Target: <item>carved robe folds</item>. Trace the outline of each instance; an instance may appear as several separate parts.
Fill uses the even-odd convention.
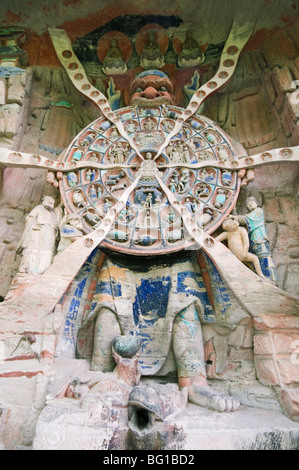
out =
[[[60,209],[49,210],[43,205],[38,205],[30,212],[26,219],[25,229],[17,252],[22,252],[22,258],[19,270],[20,273],[24,273],[39,274],[45,272],[51,264],[55,253],[56,243],[60,218]]]
[[[185,253],[184,261],[176,256],[167,259],[167,265],[161,261],[153,266],[144,260],[127,260],[108,256],[101,270],[93,299],[92,308],[82,324],[77,339],[77,350],[80,357],[92,359],[94,339],[99,334],[95,327],[96,320],[102,309],[107,309],[114,313],[119,323],[119,331],[114,334],[137,335],[142,341],[142,349],[139,360],[142,375],[164,375],[177,369],[180,376],[189,376],[198,361],[197,357],[191,355],[192,343],[195,339],[200,324],[211,324],[216,323],[232,327],[245,317],[245,313],[228,294],[216,275],[215,282],[216,295],[221,297],[221,304],[216,302],[214,310],[208,299],[207,293],[200,270],[196,261],[196,253]],[[182,325],[183,342],[189,346],[190,358],[182,365],[174,364],[172,347],[174,323]],[[192,315],[187,317],[186,312],[193,305]]]

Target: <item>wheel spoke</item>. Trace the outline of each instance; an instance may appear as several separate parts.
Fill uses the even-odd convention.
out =
[[[66,32],[61,29],[49,28],[49,33],[58,58],[60,62],[66,71],[71,81],[78,91],[92,101],[104,116],[107,119],[116,126],[121,136],[125,138],[140,157],[143,158],[133,140],[128,135],[119,117],[113,112],[105,95],[102,93],[89,82],[84,69],[82,65],[74,53],[71,42]]]
[[[172,138],[179,132],[184,122],[197,112],[199,108],[209,97],[217,92],[225,86],[231,78],[236,68],[240,54],[245,45],[249,39],[253,31],[253,25],[246,21],[240,23],[240,19],[236,18],[233,23],[230,33],[223,49],[218,69],[213,78],[199,88],[193,95],[188,106],[180,116],[171,132],[170,132],[165,141],[158,151],[155,158],[158,158],[162,152],[167,146]]]

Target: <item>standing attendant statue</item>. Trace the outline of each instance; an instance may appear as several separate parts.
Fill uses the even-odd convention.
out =
[[[245,225],[248,230],[250,245],[250,252],[257,256],[264,276],[271,280],[274,284],[278,285],[278,279],[270,248],[268,236],[267,236],[264,218],[264,212],[262,208],[258,207],[258,203],[254,197],[250,197],[246,199],[246,205],[248,213],[244,215],[235,215],[230,217],[237,220],[241,225]]]
[[[26,223],[24,231],[16,252],[22,255],[22,257],[18,273],[40,274],[46,271],[51,264],[56,250],[56,243],[59,230],[59,226],[62,216],[62,208],[59,206],[54,208],[55,202],[53,198],[49,196],[45,196],[42,200],[42,204],[35,207],[26,218]]]

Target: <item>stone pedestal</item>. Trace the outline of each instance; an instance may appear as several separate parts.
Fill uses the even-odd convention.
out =
[[[33,445],[33,450],[167,450],[299,450],[299,424],[290,420],[280,412],[275,410],[268,410],[242,406],[238,411],[230,413],[219,413],[204,409],[190,403],[184,412],[149,429],[145,425],[139,429],[138,433],[132,433],[126,421],[126,407],[118,407],[113,414],[105,412],[106,406],[101,402],[91,410],[78,407],[67,406],[65,400],[61,400],[59,404],[46,407],[40,416]]]
[[[237,412],[221,414],[200,408],[194,405],[189,404],[186,411],[182,416],[177,418],[176,425],[184,430],[185,437],[184,450],[194,449],[195,450],[295,450],[299,449],[299,424],[291,421],[285,416],[277,411],[253,408],[249,407],[241,406]]]
[[[299,320],[298,316],[284,315],[264,315],[254,319],[255,336],[254,337],[254,345],[255,361],[257,376],[262,384],[276,387],[280,402],[287,414],[293,419],[298,421],[299,417],[299,369],[298,365],[299,361],[298,357],[299,345]]]

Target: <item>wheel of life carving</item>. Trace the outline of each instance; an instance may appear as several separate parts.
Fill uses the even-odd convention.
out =
[[[229,136],[209,119],[199,115],[192,116],[181,125],[179,133],[173,136],[162,152],[158,152],[185,110],[174,106],[149,107],[125,107],[116,112],[126,132],[128,139],[119,134],[117,127],[105,117],[100,117],[79,133],[68,148],[63,161],[69,164],[73,162],[80,163],[80,167],[63,174],[60,184],[61,196],[67,212],[81,214],[86,232],[90,232],[99,224],[128,188],[139,178],[135,189],[131,192],[123,210],[119,212],[109,232],[102,245],[111,250],[130,254],[143,255],[163,254],[192,248],[194,241],[186,231],[180,215],[182,205],[187,208],[195,224],[209,234],[214,232],[234,206],[239,191],[240,181],[235,170],[222,169],[220,165],[233,167],[239,157],[237,147]],[[177,209],[169,201],[157,178],[158,176],[180,204]],[[134,149],[130,145],[129,141],[134,142]]]

